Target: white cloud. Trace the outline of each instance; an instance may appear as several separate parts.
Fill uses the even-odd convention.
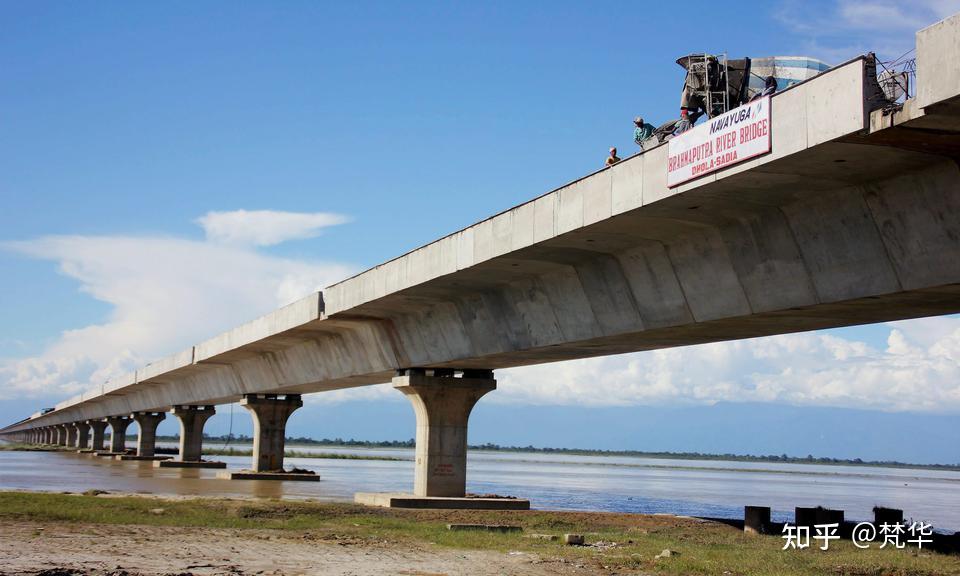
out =
[[[919,30],[944,18],[960,11],[960,0],[918,0],[907,2],[888,0],[837,0],[822,9],[804,1],[788,0],[781,3],[775,14],[776,19],[789,30],[803,38],[801,49],[804,53],[836,64],[870,51],[875,52],[884,60],[898,57],[914,47],[914,33]]]
[[[244,246],[271,246],[290,240],[313,238],[319,235],[324,228],[348,222],[348,218],[342,215],[322,212],[312,213],[300,213],[265,210],[252,211],[242,210],[221,212],[212,211],[195,221],[204,229],[208,241],[224,244]]]
[[[165,237],[50,236],[28,241],[3,243],[0,247],[39,259],[57,261],[63,274],[78,281],[82,292],[113,306],[108,318],[102,323],[64,331],[56,341],[36,357],[0,361],[0,398],[20,396],[64,397],[124,373],[291,302],[351,274],[355,269],[343,264],[290,260],[265,255],[246,247]]]
[[[886,349],[876,349],[863,342],[842,338],[830,333],[804,333],[654,351],[498,371],[499,391],[489,397],[494,402],[598,406],[676,404],[710,404],[718,402],[771,402],[805,406],[847,407],[891,411],[916,411],[960,413],[960,317],[943,317],[891,323]]]

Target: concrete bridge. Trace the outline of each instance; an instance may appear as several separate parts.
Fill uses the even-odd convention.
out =
[[[240,401],[254,416],[256,441],[253,470],[281,470],[285,422],[306,394],[391,381],[412,400],[417,416],[416,496],[464,497],[467,421],[474,402],[496,387],[494,369],[579,358],[960,312],[960,41],[960,14],[917,33],[917,94],[898,107],[878,98],[873,59],[861,56],[771,98],[771,152],[672,188],[667,185],[667,144],[660,145],[341,282],[272,313],[16,423],[0,431],[22,441],[103,448],[105,425],[113,430],[110,452],[122,452],[125,429],[131,419],[139,423],[138,454],[152,456],[155,426],[168,410],[181,420],[181,462],[200,460],[203,423],[221,403]]]

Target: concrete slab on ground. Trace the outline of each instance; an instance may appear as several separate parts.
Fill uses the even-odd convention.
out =
[[[159,468],[206,468],[219,469],[226,468],[226,463],[217,461],[189,461],[167,460],[163,460],[161,461],[155,461],[153,465]]]
[[[226,471],[217,473],[217,479],[238,480],[258,480],[281,481],[319,481],[321,477],[317,474],[279,472],[264,472],[242,471]]]
[[[356,493],[354,498],[355,502],[364,505],[391,508],[430,509],[463,509],[486,510],[530,510],[530,500],[515,498],[448,497],[422,497],[411,494],[395,493]]]
[[[115,456],[115,459],[121,461],[164,461],[169,460],[173,457],[167,456],[148,456],[126,455]]]

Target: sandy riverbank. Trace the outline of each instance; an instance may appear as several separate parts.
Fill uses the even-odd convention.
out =
[[[849,541],[833,542],[828,550],[783,551],[780,536],[752,536],[723,523],[665,515],[533,511],[515,512],[411,510],[389,510],[342,503],[273,500],[136,497],[0,492],[0,576],[269,575],[428,575],[667,574],[792,575],[817,574],[863,574],[960,575],[960,557],[914,549],[858,550]],[[515,526],[517,531],[450,531],[450,523]],[[566,532],[586,535],[586,546],[568,546],[542,535],[560,537]],[[662,558],[664,549],[673,552]]]
[[[451,550],[429,545],[391,542],[383,539],[346,536],[292,533],[270,530],[205,529],[151,526],[122,526],[17,522],[0,526],[0,574],[11,576],[44,574],[48,576],[149,574],[154,575],[289,575],[310,574],[367,576],[389,574],[422,575],[457,574],[494,575],[511,574],[532,576],[584,571],[562,562],[545,562],[536,554]]]

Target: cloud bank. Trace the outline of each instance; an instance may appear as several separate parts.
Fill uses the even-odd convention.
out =
[[[34,258],[58,262],[60,272],[78,282],[80,291],[113,307],[109,317],[102,323],[65,331],[38,356],[0,361],[0,398],[48,396],[58,400],[184,348],[293,301],[355,272],[353,267],[343,264],[285,259],[263,254],[245,245],[164,237],[96,236],[50,236],[28,241],[3,243],[1,248]],[[279,241],[274,219],[246,218],[247,237]],[[318,222],[315,214],[306,220]],[[296,232],[304,234],[305,225]]]

